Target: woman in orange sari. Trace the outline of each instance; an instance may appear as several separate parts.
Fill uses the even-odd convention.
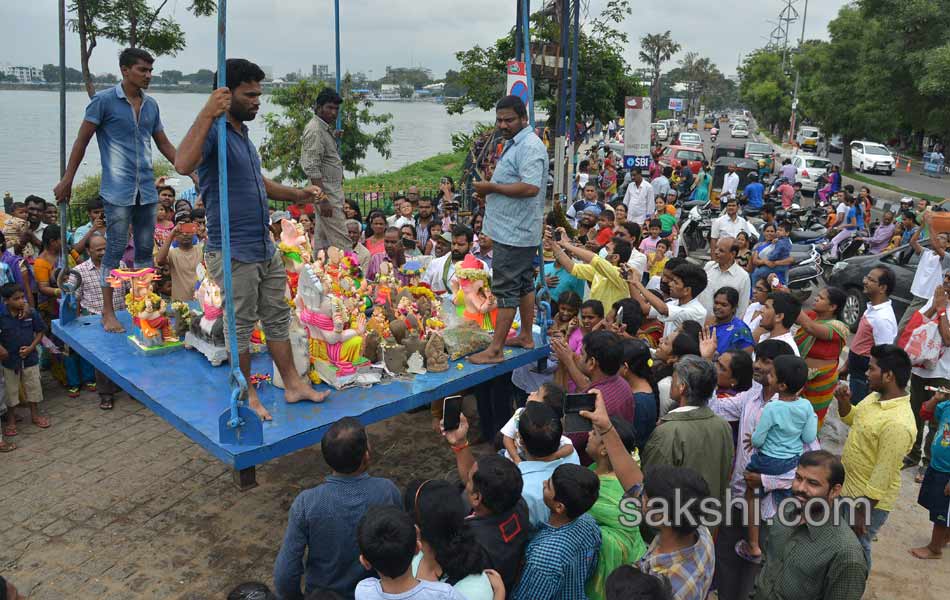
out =
[[[831,403],[838,380],[839,357],[847,342],[847,337],[850,332],[848,328],[839,318],[846,299],[846,293],[839,288],[830,287],[820,291],[815,301],[813,310],[801,312],[798,321],[800,327],[794,336],[801,354],[808,366],[808,379],[802,395],[811,402],[818,418],[818,428],[820,432],[824,418]]]

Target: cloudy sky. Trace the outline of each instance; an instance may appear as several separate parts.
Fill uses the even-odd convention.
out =
[[[386,66],[426,66],[437,76],[457,66],[453,53],[476,44],[489,45],[512,25],[515,18],[515,0],[480,0],[472,3],[453,0],[340,0],[343,70],[362,71],[374,78],[382,76]],[[632,42],[625,50],[630,66],[637,67],[638,38],[645,34],[670,29],[685,51],[695,51],[710,58],[727,74],[733,73],[739,56],[764,45],[786,0],[680,0],[673,2],[632,0],[634,11],[623,26]],[[311,64],[333,64],[333,0],[232,0],[229,4],[229,56],[242,56],[273,69],[275,76],[299,69],[309,71]],[[6,25],[0,40],[0,63],[37,65],[57,62],[57,24],[56,1],[4,0],[0,4],[0,22]],[[186,33],[188,47],[176,57],[163,57],[156,69],[177,69],[186,72],[213,66],[215,54],[215,23],[213,18],[196,19],[185,10],[191,0],[170,0],[163,14],[177,19]],[[811,0],[808,7],[806,38],[826,37],[826,26],[846,0]],[[100,42],[92,57],[93,72],[117,72],[116,56],[119,48],[110,42]],[[67,32],[67,65],[79,68],[78,35]],[[607,0],[582,0],[582,14],[596,15]],[[791,27],[796,40],[801,32],[801,21]],[[798,0],[799,13],[804,9],[805,0]],[[533,0],[532,7],[540,6],[540,0]]]

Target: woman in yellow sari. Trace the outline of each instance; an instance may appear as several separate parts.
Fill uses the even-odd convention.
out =
[[[849,328],[839,319],[846,300],[846,293],[839,288],[829,287],[820,291],[815,301],[813,310],[801,312],[798,321],[800,327],[794,336],[801,355],[805,360],[809,369],[809,377],[802,395],[811,402],[818,418],[818,428],[820,432],[825,415],[832,400],[838,380],[839,357],[847,342]]]
[[[602,541],[596,569],[588,580],[586,590],[589,600],[605,600],[605,587],[606,579],[613,570],[624,564],[632,564],[642,556],[647,549],[637,526],[625,526],[621,522],[620,504],[624,497],[625,491],[614,473],[606,448],[595,429],[589,435],[586,452],[595,463],[589,467],[598,475],[600,482],[599,496],[589,513],[596,521],[600,529]],[[635,452],[637,442],[633,427],[626,421],[618,417],[611,417],[611,423],[629,452]]]

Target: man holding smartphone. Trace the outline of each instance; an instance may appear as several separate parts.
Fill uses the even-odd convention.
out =
[[[505,148],[494,170],[491,181],[480,181],[473,184],[475,191],[486,199],[484,230],[493,240],[493,275],[492,292],[498,300],[498,310],[493,340],[485,350],[469,357],[470,362],[477,364],[499,363],[503,361],[503,352],[505,344],[527,348],[534,348],[532,332],[535,306],[534,279],[534,259],[541,241],[548,161],[546,147],[529,126],[526,107],[518,96],[507,96],[496,104],[496,125],[506,141]],[[506,341],[516,310],[520,309],[521,327],[517,336]]]

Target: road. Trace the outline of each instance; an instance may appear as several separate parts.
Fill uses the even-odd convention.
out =
[[[907,190],[945,198],[950,196],[950,175],[946,175],[942,178],[934,178],[920,173],[921,163],[916,161],[912,162],[910,174],[905,171],[906,164],[902,161],[900,169],[895,171],[891,176],[880,174],[862,173],[863,176],[882,183],[897,186]],[[843,154],[832,153],[827,158],[841,167],[843,160]]]

